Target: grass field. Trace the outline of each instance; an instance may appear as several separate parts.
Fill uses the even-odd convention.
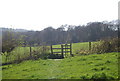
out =
[[[117,79],[118,77],[118,53],[114,52],[113,53],[97,54],[88,55],[82,56],[78,56],[62,59],[63,60],[57,59],[53,59],[41,60],[41,59],[32,61],[34,60],[25,61],[19,64],[15,64],[7,65],[0,67],[1,68],[3,69],[2,75],[3,77],[3,79]]]

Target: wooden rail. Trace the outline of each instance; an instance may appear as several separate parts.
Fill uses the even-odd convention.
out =
[[[72,53],[72,44],[62,44],[60,48],[57,47],[56,49],[55,47],[53,48],[52,44],[51,47],[51,54],[60,54],[64,57],[65,54],[66,56],[66,53],[70,53],[71,56],[73,56]],[[55,52],[53,51],[56,50]]]

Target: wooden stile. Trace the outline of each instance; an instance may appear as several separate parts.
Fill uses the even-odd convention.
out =
[[[59,54],[59,52],[62,56],[63,58],[65,53],[65,55],[68,53],[70,53],[70,56],[74,56],[72,54],[72,44],[71,43],[69,44],[63,44],[62,43],[61,48],[53,48],[51,44],[51,54]],[[55,52],[53,50],[60,50]]]

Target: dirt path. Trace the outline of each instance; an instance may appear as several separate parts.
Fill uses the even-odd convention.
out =
[[[59,69],[58,68],[61,63],[61,60],[63,59],[54,59],[54,60],[49,68],[48,68],[50,75],[48,78],[49,79],[56,79],[58,75],[56,75],[54,74],[59,73],[63,72]]]
[[[55,61],[59,61],[63,59],[54,59]]]

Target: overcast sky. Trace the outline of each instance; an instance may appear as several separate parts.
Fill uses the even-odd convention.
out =
[[[104,20],[110,21],[114,20],[118,18],[118,1],[120,0],[0,0],[0,27],[14,28],[18,28],[32,30],[41,30],[49,26],[51,26],[55,28],[60,27],[60,26],[65,24],[74,25],[81,25],[85,24],[89,22],[100,21],[106,21]]]

